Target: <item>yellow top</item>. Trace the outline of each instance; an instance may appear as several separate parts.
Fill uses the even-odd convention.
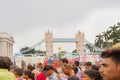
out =
[[[10,72],[6,69],[0,69],[0,80],[16,80],[16,79],[13,73]]]

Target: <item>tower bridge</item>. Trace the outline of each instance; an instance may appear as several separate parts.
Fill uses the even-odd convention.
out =
[[[79,31],[75,36],[75,38],[53,38],[53,36],[52,32],[49,32],[49,31],[45,33],[45,38],[36,44],[29,48],[34,48],[35,50],[36,47],[41,46],[42,43],[45,42],[46,52],[47,55],[49,56],[53,56],[53,43],[76,43],[76,51],[80,56],[81,52],[83,54],[87,53],[85,51],[85,49],[88,49],[89,52],[89,50],[86,46],[85,44],[89,44],[91,46],[95,49],[100,49],[98,48],[86,40],[85,41],[85,37],[84,33],[82,33]],[[23,52],[29,51],[29,49],[28,49]]]
[[[72,59],[74,56],[74,59],[78,59],[79,60],[80,58],[83,63],[85,60],[90,60],[90,57],[92,57],[92,58],[91,60],[94,61],[98,59],[99,61],[99,55],[94,55],[96,56],[92,55],[86,55],[86,54],[88,54],[85,50],[86,48],[89,52],[90,51],[87,47],[86,44],[88,44],[94,48],[95,49],[100,49],[98,48],[89,42],[90,41],[85,40],[85,38],[84,33],[82,33],[79,31],[76,35],[75,33],[75,38],[54,38],[52,32],[50,33],[49,31],[45,33],[45,38],[43,39],[39,42],[28,49],[23,52],[25,52],[29,51],[29,50],[34,48],[35,49],[39,47],[41,47],[42,44],[45,43],[46,51],[47,58],[46,56],[42,56],[38,55],[37,57],[37,54],[34,54],[30,55],[32,54],[27,55],[29,57],[24,57],[25,55],[21,55],[20,53],[20,57],[18,56],[14,56],[14,62],[18,64],[19,66],[22,62],[20,61],[24,61],[27,63],[25,64],[38,62],[41,61],[39,62],[44,62],[44,61],[49,59],[51,62],[51,60],[53,57],[53,43],[75,43],[76,45],[76,50],[77,54],[79,54],[79,56],[77,55],[67,54],[66,54],[62,57],[70,58],[72,55]],[[85,57],[85,54],[86,56],[86,58]],[[57,58],[59,58],[58,56]],[[84,58],[85,58],[84,60],[83,58]]]

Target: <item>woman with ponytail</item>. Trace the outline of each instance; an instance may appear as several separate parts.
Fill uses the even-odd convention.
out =
[[[35,80],[35,74],[28,70],[24,70],[26,71],[23,71],[23,78],[27,80]]]

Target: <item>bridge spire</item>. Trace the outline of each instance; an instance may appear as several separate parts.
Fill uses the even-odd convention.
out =
[[[78,32],[75,36],[76,40],[76,50],[79,55],[82,54],[86,53],[85,52],[85,47],[84,42],[85,44],[85,37],[83,32],[82,34],[79,30]]]
[[[48,32],[45,32],[45,40],[46,46],[45,44],[46,48],[46,54],[48,57],[53,56],[53,36],[52,31],[51,33],[48,29]]]

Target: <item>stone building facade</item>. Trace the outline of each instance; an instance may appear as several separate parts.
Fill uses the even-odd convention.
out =
[[[9,33],[4,32],[0,32],[0,56],[9,56],[12,60],[13,56],[13,47],[14,41],[13,37],[8,34]]]

